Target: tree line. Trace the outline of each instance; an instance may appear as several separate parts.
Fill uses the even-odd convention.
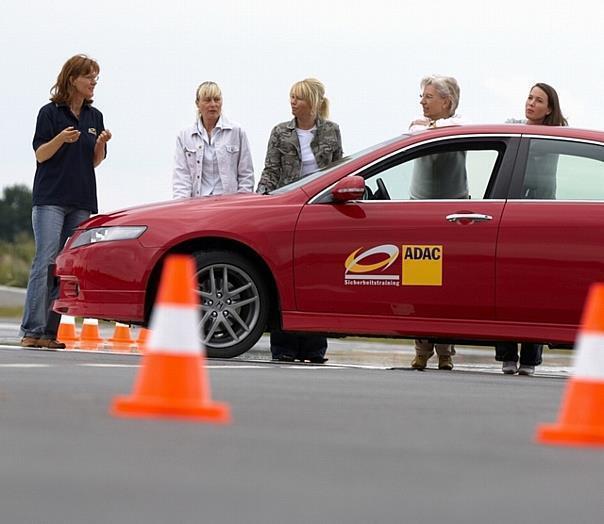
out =
[[[31,222],[32,198],[32,192],[28,186],[19,184],[11,186],[5,188],[0,203],[0,241],[12,243],[24,237],[33,237]]]
[[[34,253],[34,243],[31,222],[32,194],[30,188],[24,185],[14,185],[4,189],[0,203],[0,285],[23,287],[27,285],[29,271]]]

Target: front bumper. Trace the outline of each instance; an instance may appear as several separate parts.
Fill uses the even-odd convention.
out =
[[[145,306],[146,294],[151,271],[155,264],[157,249],[143,247],[137,240],[109,242],[105,244],[90,245],[62,252],[57,259],[55,273],[59,280],[59,298],[54,302],[53,309],[59,313],[74,316],[96,318],[132,323],[142,323],[145,319]]]

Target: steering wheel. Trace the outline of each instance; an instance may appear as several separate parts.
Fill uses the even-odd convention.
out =
[[[390,200],[391,198],[382,178],[378,178],[377,180],[376,178],[376,184],[378,188],[379,196],[380,194],[381,199],[386,200]]]

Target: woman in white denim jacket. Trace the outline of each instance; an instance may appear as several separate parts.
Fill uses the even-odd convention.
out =
[[[237,193],[253,191],[254,183],[253,167],[249,145],[245,131],[237,124],[232,122],[222,115],[222,94],[217,84],[213,82],[204,82],[196,90],[196,104],[199,116],[195,124],[179,132],[176,143],[172,189],[174,198],[183,198]]]

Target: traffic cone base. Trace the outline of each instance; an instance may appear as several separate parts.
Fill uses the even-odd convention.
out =
[[[168,417],[226,424],[231,422],[230,406],[212,401],[201,355],[178,355],[158,353],[146,353],[142,358],[141,367],[131,396],[120,396],[115,398],[111,408],[112,415],[128,417],[161,418]]]
[[[578,380],[571,378],[567,385],[566,398],[561,408],[560,419],[557,424],[543,424],[538,426],[536,439],[538,443],[576,446],[604,446],[604,412],[602,408],[604,404],[604,383],[598,381]]]

